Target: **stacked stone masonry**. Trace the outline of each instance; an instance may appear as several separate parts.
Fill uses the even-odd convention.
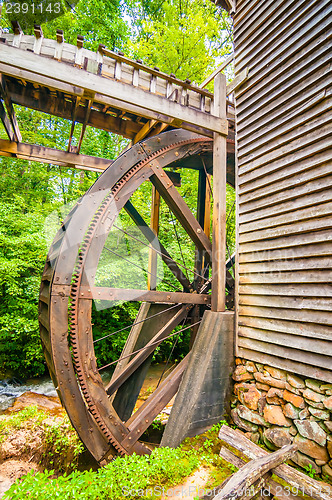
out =
[[[262,442],[271,451],[294,442],[298,444],[298,451],[293,459],[294,463],[308,471],[313,470],[317,473],[332,479],[332,385],[321,381],[298,376],[276,368],[237,358],[236,365],[233,375],[234,386],[231,404],[231,416],[234,424],[244,431],[251,440],[256,443]]]

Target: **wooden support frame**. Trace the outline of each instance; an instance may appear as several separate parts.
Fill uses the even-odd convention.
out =
[[[67,64],[49,58],[46,65],[36,54],[19,50],[11,46],[3,45],[1,49],[0,58],[2,72],[9,75],[24,72],[27,80],[34,83],[45,85],[45,79],[47,79],[51,88],[57,89],[60,82],[70,88],[70,95],[81,96],[95,94],[94,101],[103,103],[114,102],[114,106],[125,111],[130,111],[135,107],[142,116],[168,122],[172,125],[194,131],[199,131],[205,135],[209,135],[208,131],[226,135],[228,126],[226,117],[222,118],[179,104],[156,94],[148,93],[142,89],[130,85],[130,93],[127,84],[90,73],[85,72],[82,79],[82,69],[73,66],[69,72]],[[147,106],[147,96],[149,101]]]
[[[159,227],[160,203],[160,195],[154,185],[152,185],[151,215],[150,227],[154,234],[158,237]],[[149,250],[148,271],[148,290],[155,290],[157,285],[156,279],[157,273],[157,268],[158,256],[156,252],[150,244]]]
[[[225,301],[226,261],[226,198],[227,154],[227,146],[226,137],[218,133],[214,133],[213,158],[213,197],[214,201],[213,208],[213,224],[212,247],[212,311],[225,311]],[[222,119],[226,117],[226,80],[225,75],[218,73],[214,81],[214,113],[219,115]]]
[[[32,161],[37,161],[43,163],[48,163],[67,167],[93,171],[102,172],[114,162],[111,160],[63,151],[58,150],[37,145],[33,145],[24,143],[18,143],[11,141],[0,139],[0,156],[15,157]]]
[[[7,90],[5,79],[3,73],[0,76],[0,93],[3,100],[6,111],[10,121],[15,142],[22,142],[22,137],[19,128],[16,116],[10,96]],[[6,124],[3,121],[5,127],[7,132]]]

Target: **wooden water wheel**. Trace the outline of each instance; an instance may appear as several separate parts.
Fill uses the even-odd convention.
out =
[[[58,232],[49,251],[43,275],[40,296],[40,331],[45,354],[51,376],[72,423],[89,451],[103,465],[118,454],[145,453],[151,452],[139,439],[160,412],[176,393],[189,358],[190,348],[204,310],[211,306],[211,280],[209,273],[211,262],[211,243],[208,235],[209,217],[206,196],[212,164],[212,140],[184,130],[172,130],[138,143],[121,155],[101,176],[71,211]],[[111,380],[105,383],[101,375],[102,369],[95,350],[96,343],[107,338],[95,338],[91,317],[94,303],[102,307],[127,299],[141,304],[122,354],[115,367]],[[195,270],[190,274],[186,266],[173,259],[156,235],[156,228],[150,227],[150,221],[144,219],[134,206],[135,193],[148,183],[162,200],[185,231],[190,241],[188,245],[194,253]],[[179,333],[179,330],[191,330],[192,338],[188,345],[188,354],[162,382],[137,411],[133,411],[154,352],[162,341]],[[174,184],[175,177],[169,167],[199,169],[197,219],[193,214]],[[114,230],[126,235],[149,254],[149,269],[144,275],[148,275],[148,286],[143,289],[137,287],[141,282],[126,276],[136,277],[144,267],[127,252],[124,256],[118,244],[113,246]],[[125,211],[136,229],[133,233],[122,227],[120,215]],[[161,284],[166,280],[159,280],[159,270],[166,266],[171,279],[168,287]],[[227,273],[228,305],[231,308],[233,282],[232,275]],[[122,272],[116,273],[118,262],[122,262]],[[116,286],[115,274],[119,275],[120,286]],[[156,265],[157,255],[164,264]],[[106,254],[111,262],[105,266]],[[131,275],[125,272],[133,265]]]

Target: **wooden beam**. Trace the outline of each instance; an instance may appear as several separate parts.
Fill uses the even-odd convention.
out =
[[[227,96],[239,88],[244,82],[248,78],[249,70],[248,68],[244,68],[227,86],[226,90],[226,94]]]
[[[250,488],[268,472],[293,456],[298,448],[295,444],[284,446],[284,447],[274,452],[267,455],[251,461],[247,463],[236,473],[232,475],[230,479],[224,487],[214,498],[216,500],[230,500],[234,498],[234,496],[248,498],[247,493],[248,491],[250,496]]]
[[[166,304],[170,303],[175,304],[210,304],[211,296],[206,294],[189,293],[179,292],[167,292],[151,290],[128,289],[105,287],[92,287],[80,286],[80,297],[83,299],[99,300],[116,301],[142,301],[146,302]],[[70,296],[71,289],[70,285],[54,285],[53,289],[53,295]]]
[[[325,483],[311,478],[307,475],[285,464],[282,464],[273,469],[273,473],[292,487],[298,492],[309,496],[317,500],[332,500],[331,487]],[[230,427],[223,425],[220,430],[219,434],[219,438],[243,453],[246,456],[254,460],[261,457],[268,455],[269,453],[258,446],[245,437],[241,431],[233,429]]]
[[[215,78],[217,74],[223,71],[234,59],[234,54],[231,54],[227,59],[210,74],[203,82],[203,83],[198,87],[203,88],[211,82]]]
[[[85,131],[87,126],[91,111],[91,106],[93,101],[91,100],[92,99],[88,100],[86,108],[85,113],[84,121],[83,122],[81,131],[77,148],[77,153],[79,153],[82,143]]]
[[[149,115],[154,114],[153,118],[161,121],[160,116],[165,115],[173,126],[185,128],[189,130],[197,130],[197,127],[210,131],[225,135],[227,135],[227,119],[212,115],[174,102],[156,94],[148,93],[141,89],[127,84],[90,73],[76,67],[70,67],[65,63],[50,59],[46,61],[34,53],[20,50],[10,46],[2,45],[0,55],[0,61],[5,68],[3,72],[8,75],[12,75],[11,68],[22,70],[28,72],[28,81],[39,83],[41,78],[48,78],[54,81],[53,87],[57,88],[58,81],[72,86],[72,95],[82,95],[82,91],[86,93],[95,93],[95,102],[105,102],[103,96],[113,99],[118,102],[118,107],[125,111],[133,105],[140,109],[141,116],[146,116],[145,110],[149,110]]]
[[[227,145],[226,138],[220,134],[214,133],[213,156],[213,224],[212,247],[212,311],[225,311],[225,293],[226,269],[225,265],[226,257],[226,193],[227,171]],[[215,97],[214,104],[214,113],[222,117],[226,117],[226,79],[224,75],[219,72],[214,81],[214,93]]]
[[[134,144],[135,144],[146,137],[150,133],[154,126],[158,123],[157,120],[148,120],[150,121],[146,122],[139,132],[136,135],[132,142]]]
[[[17,142],[22,142],[22,137],[19,128],[15,113],[11,99],[9,94],[7,90],[5,79],[2,73],[0,76],[0,92],[10,121],[12,128],[14,136],[14,140]]]
[[[71,120],[73,115],[73,104],[67,100],[53,97],[47,93],[39,95],[37,99],[26,90],[16,87],[11,92],[12,101],[17,104],[23,106],[43,112],[52,114],[52,115]],[[87,125],[122,135],[124,137],[131,139],[137,134],[141,127],[138,123],[130,120],[123,120],[110,114],[92,109],[90,115]],[[76,122],[83,123],[85,116],[85,111],[83,107],[79,106],[77,111]]]
[[[81,97],[77,96],[79,97],[76,97],[75,105],[72,116],[72,121],[70,133],[68,142],[68,146],[67,151],[69,152],[71,151],[71,147],[72,139],[74,131],[76,120],[77,111],[81,101]]]
[[[67,152],[41,146],[22,143],[18,143],[11,141],[0,139],[0,156],[17,156],[18,158],[45,163],[49,163],[62,166],[100,172],[103,172],[107,167],[111,165],[113,161],[106,159]]]
[[[7,135],[10,141],[15,141],[15,138],[14,131],[13,131],[11,123],[8,117],[5,109],[1,100],[0,101],[0,117],[4,127]]]
[[[156,188],[152,185],[151,215],[150,227],[152,232],[158,237],[159,227],[160,198],[160,195]],[[148,272],[148,290],[155,290],[157,283],[156,279],[157,271],[158,256],[154,248],[150,245],[149,249]]]

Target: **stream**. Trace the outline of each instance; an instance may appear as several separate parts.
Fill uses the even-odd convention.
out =
[[[15,377],[8,379],[0,380],[0,413],[1,413],[14,404],[15,399],[19,397],[26,392],[32,392],[47,396],[57,396],[55,388],[51,379],[47,375],[46,377],[24,380]],[[159,364],[151,365],[143,385],[137,404],[139,406],[157,386],[159,380],[165,369],[165,365],[161,363]],[[112,374],[112,371],[108,372],[106,371],[102,374],[102,378],[105,384],[109,383]],[[167,367],[165,375],[167,375],[174,367],[175,366]]]

